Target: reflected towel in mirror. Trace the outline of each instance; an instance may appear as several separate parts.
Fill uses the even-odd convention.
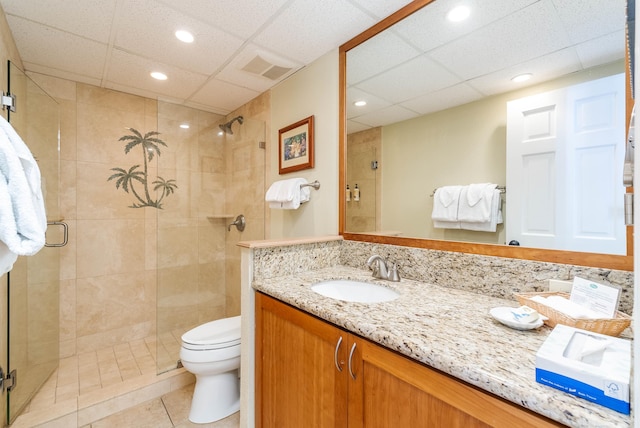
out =
[[[455,185],[453,186],[446,186],[436,189],[433,200],[432,218],[434,221],[451,222],[458,222],[458,209],[460,196],[463,186]]]

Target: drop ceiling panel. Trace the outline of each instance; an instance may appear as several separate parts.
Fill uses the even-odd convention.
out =
[[[549,1],[541,1],[491,24],[481,29],[434,50],[429,54],[448,69],[455,70],[466,80],[509,67],[519,63],[533,59],[550,52],[561,49],[569,43],[568,37],[556,15],[549,9],[553,7]],[[527,49],[521,48],[527,45]]]
[[[195,94],[188,100],[203,105],[208,105],[220,111],[226,111],[227,113],[246,103],[259,95],[260,92],[245,88],[218,80],[210,80]]]
[[[587,41],[576,46],[577,53],[584,68],[588,68],[593,66],[624,59],[625,55],[625,51],[626,35],[625,31],[619,31],[596,39]]]
[[[347,73],[348,85],[352,85],[390,69],[420,55],[420,51],[409,44],[393,32],[387,31],[369,40],[348,52],[347,57]],[[385,55],[380,55],[380,52],[385,52]]]
[[[386,108],[372,112],[369,114],[359,116],[356,121],[371,127],[376,126],[383,126],[417,117],[419,114],[398,105],[393,105]]]
[[[120,50],[113,50],[105,84],[108,88],[113,84],[133,88],[138,88],[144,91],[160,95],[173,97],[177,99],[181,99],[197,90],[208,78],[204,75],[191,72],[154,61],[139,57]],[[169,80],[161,81],[150,78],[148,73],[160,68],[169,76]]]
[[[52,76],[70,81],[84,83],[96,86],[102,86],[102,79],[98,77],[94,77],[78,74],[72,71],[64,70],[53,70],[49,67],[23,61],[23,65],[27,71],[27,75],[32,72],[49,76]]]
[[[468,0],[461,3],[470,7],[472,15],[467,21],[454,23],[447,20],[446,16],[452,7],[459,4],[448,1],[436,1],[394,26],[394,30],[407,40],[411,40],[422,52],[427,52],[437,47],[450,42],[468,33],[479,29],[539,0],[519,0],[507,1],[485,0]]]
[[[422,115],[479,100],[483,95],[466,83],[462,83],[447,88],[414,98],[401,104],[403,107],[419,113]]]
[[[371,129],[373,127],[368,125],[362,124],[352,120],[347,120],[347,127],[349,131],[349,133],[359,132],[367,129]]]
[[[378,21],[359,8],[344,0],[326,0],[320,1],[296,0],[270,23],[264,30],[253,39],[255,43],[268,48],[282,55],[304,63],[309,63],[345,42]]]
[[[374,93],[385,100],[393,102],[400,102],[414,98],[419,95],[429,93],[455,84],[461,81],[457,77],[430,59],[423,55],[357,85],[361,89],[367,92]]]
[[[3,0],[1,4],[3,9],[8,16],[14,15],[28,17],[31,21],[49,26],[104,43],[108,43],[116,6],[116,0],[49,1],[21,1]]]
[[[13,36],[19,49],[21,56],[26,62],[39,65],[53,70],[50,74],[57,76],[55,70],[73,70],[74,74],[95,78],[100,78],[106,59],[107,45],[74,35],[13,16],[8,16],[8,21],[11,27]],[[37,43],[32,42],[37,39]]]
[[[360,0],[352,0],[353,3],[366,10],[372,14],[376,17],[378,21],[390,15],[403,7],[411,2],[410,0],[390,0],[382,1]]]
[[[289,0],[211,0],[207,1],[197,0],[158,0],[162,3],[193,18],[197,19],[244,39],[249,39],[264,25],[270,21]]]
[[[126,2],[122,12],[122,16],[119,21],[115,41],[115,46],[134,54],[153,59],[178,67],[205,74],[211,74],[224,64],[242,44],[243,40],[185,15],[152,0]],[[195,37],[195,42],[188,44],[179,41],[174,34],[179,29],[189,30]]]
[[[516,90],[522,87],[541,83],[555,78],[558,76],[563,76],[583,69],[574,48],[567,48],[560,51],[551,53],[527,62],[503,69],[489,75],[485,75],[468,81],[469,84],[481,92],[485,95],[494,95],[504,92]],[[524,73],[532,73],[532,79],[519,84],[512,81],[511,78]]]
[[[552,2],[569,36],[573,43],[578,43],[618,31],[624,24],[626,18],[625,14],[626,4],[626,0],[606,0],[606,2],[590,0],[547,0]],[[607,13],[603,13],[603,5],[606,5]],[[590,25],[583,25],[588,22]]]
[[[353,103],[349,103],[346,105],[347,117],[352,118],[356,118],[361,115],[365,115],[377,110],[390,106],[390,102],[384,100],[373,95],[360,90],[360,89],[353,87],[347,89],[347,99],[355,101],[360,100],[366,100],[367,104],[364,106],[356,107]]]

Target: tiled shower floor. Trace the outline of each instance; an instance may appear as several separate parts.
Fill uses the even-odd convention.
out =
[[[204,425],[191,424],[187,419],[193,387],[194,377],[183,369],[174,369],[156,376],[156,337],[122,344],[61,359],[59,367],[41,388],[11,427],[16,428],[45,427],[49,428],[98,427],[173,427],[206,426],[220,428],[237,427],[239,423],[238,413],[216,424]]]

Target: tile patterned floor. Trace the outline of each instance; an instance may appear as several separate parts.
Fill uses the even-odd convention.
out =
[[[193,426],[223,428],[238,427],[240,418],[237,414],[215,424],[191,424],[187,419],[193,387],[194,377],[183,369],[174,369],[156,376],[156,341],[154,337],[61,359],[59,367],[47,381],[10,428],[27,428],[40,427],[44,428],[163,427],[188,427]]]
[[[193,388],[193,384],[165,395],[160,398],[146,402],[124,411],[109,416],[82,428],[110,428],[114,427],[137,428],[183,428],[192,427],[215,428],[239,428],[239,412],[217,422],[208,424],[195,424],[188,421],[188,416]]]

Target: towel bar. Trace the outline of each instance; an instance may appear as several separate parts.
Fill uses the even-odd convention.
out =
[[[499,189],[501,194],[505,194],[506,192],[506,186],[496,186],[496,188],[498,191]],[[437,190],[437,189],[438,188],[434,189],[430,195],[430,197],[433,197],[435,194]]]
[[[318,190],[320,187],[320,182],[317,180],[314,181],[314,182],[300,185],[301,188],[306,187],[312,187],[316,190]]]

